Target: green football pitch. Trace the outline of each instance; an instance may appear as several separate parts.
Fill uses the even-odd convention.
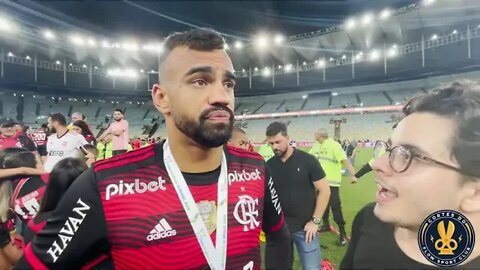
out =
[[[356,214],[362,207],[371,202],[375,201],[376,186],[374,180],[374,176],[373,171],[358,180],[358,184],[350,184],[350,177],[344,177],[340,191],[343,212],[346,223],[347,234],[350,236],[352,222]],[[340,263],[347,249],[347,246],[341,247],[337,246],[338,235],[333,232],[329,232],[327,233],[321,233],[320,236],[322,258],[327,259],[334,265],[335,269],[339,269]],[[372,158],[372,148],[358,148],[355,163],[356,171]],[[302,269],[300,261],[296,250],[294,253],[294,270]],[[330,225],[337,227],[333,219],[332,214],[330,214]],[[310,149],[302,149],[301,150],[307,151]]]

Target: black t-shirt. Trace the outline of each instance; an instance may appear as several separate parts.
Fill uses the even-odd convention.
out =
[[[339,268],[344,270],[355,269],[367,269],[372,270],[381,269],[412,270],[435,269],[440,269],[433,266],[423,264],[412,259],[403,252],[398,245],[394,237],[394,226],[381,221],[375,216],[373,211],[375,204],[369,204],[360,211],[355,218],[352,227],[352,237],[346,254]],[[445,267],[442,269],[480,269],[480,256],[469,262],[469,263],[452,268]]]
[[[279,194],[280,201],[283,208],[286,222],[291,233],[303,230],[305,225],[312,217],[315,209],[316,201],[316,190],[313,183],[324,178],[326,176],[317,159],[312,155],[294,148],[292,155],[284,162],[280,158],[275,156],[267,161],[267,165],[270,169],[277,190]]]

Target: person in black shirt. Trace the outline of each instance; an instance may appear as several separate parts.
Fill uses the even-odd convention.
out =
[[[477,231],[476,240],[470,256],[458,266],[450,269],[480,269],[480,231],[480,165],[480,91],[479,86],[454,84],[441,90],[410,100],[403,110],[406,116],[398,125],[391,136],[391,144],[383,143],[385,154],[374,161],[372,167],[376,174],[376,180],[378,189],[376,203],[367,206],[358,213],[353,223],[351,243],[339,269],[384,269],[388,268],[403,269],[427,269],[436,268],[423,255],[418,242],[419,228],[423,221],[434,212],[447,209],[459,212],[466,217]]]
[[[321,263],[321,258],[319,238],[317,234],[318,226],[321,222],[321,219],[328,204],[330,193],[330,189],[323,170],[315,157],[305,152],[296,149],[291,146],[286,125],[279,122],[273,122],[267,127],[266,134],[268,142],[275,154],[274,157],[268,160],[267,165],[271,170],[273,179],[278,192],[279,198],[284,209],[285,219],[300,256],[303,269],[320,269]]]

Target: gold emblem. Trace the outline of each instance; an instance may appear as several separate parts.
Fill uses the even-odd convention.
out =
[[[215,201],[209,201],[205,200],[203,201],[199,201],[197,204],[198,209],[204,223],[209,233],[210,234],[211,234],[216,230],[217,214],[217,209]]]
[[[440,237],[441,238],[435,241],[435,249],[439,251],[439,255],[454,255],[454,251],[458,248],[458,242],[454,239],[451,238],[453,237],[455,230],[455,226],[453,222],[452,221],[448,221],[448,225],[446,231],[444,221],[442,221],[438,223],[437,227],[437,231]]]

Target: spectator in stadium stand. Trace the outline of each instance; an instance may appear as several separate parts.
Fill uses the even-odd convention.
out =
[[[234,127],[232,131],[232,134],[230,139],[228,142],[228,144],[234,147],[240,148],[246,150],[248,150],[249,142],[249,140],[246,132],[240,128],[236,127]]]
[[[113,136],[112,137],[113,147],[113,156],[114,156],[128,152],[129,130],[129,123],[124,119],[124,115],[122,109],[115,109],[113,117],[114,121],[109,127],[98,139],[102,139],[109,135]]]
[[[321,269],[322,260],[320,246],[320,241],[318,233],[318,227],[321,223],[321,218],[327,206],[330,195],[330,189],[323,170],[315,157],[291,146],[286,124],[279,122],[273,122],[266,128],[266,136],[269,144],[274,152],[275,156],[268,160],[267,164],[271,170],[273,179],[278,191],[278,195],[283,207],[285,215],[285,219],[292,238],[292,246],[294,242],[299,254],[303,269],[308,270],[314,270]],[[292,248],[292,254],[291,258],[293,258],[293,245]]]
[[[342,177],[342,165],[345,166],[352,178],[352,183],[356,183],[355,170],[350,162],[347,158],[340,144],[328,136],[328,133],[326,129],[321,129],[315,133],[315,140],[316,140],[309,153],[313,155],[317,158],[326,174],[331,190],[330,200],[327,208],[323,216],[323,222],[320,232],[326,232],[330,231],[329,213],[331,208],[333,214],[334,220],[337,224],[339,228],[339,237],[337,245],[342,246],[347,244],[347,235],[345,229],[345,222],[341,207],[340,188]]]
[[[75,158],[67,158],[58,162],[54,167],[48,177],[48,183],[44,188],[43,197],[40,204],[38,213],[33,218],[29,220],[28,225],[23,235],[25,244],[29,243],[35,234],[41,231],[46,222],[46,219],[49,218],[52,212],[56,207],[63,195],[77,177],[88,168],[87,167],[86,163],[79,159]]]
[[[96,139],[87,123],[82,120],[77,120],[72,124],[72,128],[71,130],[77,133],[82,135],[89,144],[96,145]]]
[[[32,139],[36,145],[37,146],[37,150],[39,154],[42,158],[47,156],[47,153],[46,148],[48,135],[47,131],[48,129],[48,125],[46,124],[42,124],[40,128],[34,131],[32,135]]]
[[[65,269],[78,268],[102,254],[109,254],[110,268],[134,269],[258,269],[262,267],[258,237],[262,226],[267,235],[265,268],[270,269],[286,269],[290,253],[288,231],[283,222],[283,215],[276,191],[263,160],[259,155],[230,147],[225,145],[230,137],[234,119],[234,88],[235,82],[232,63],[224,49],[224,39],[219,33],[204,29],[196,29],[186,32],[173,34],[164,41],[164,51],[159,60],[159,84],[154,85],[152,91],[153,104],[164,115],[168,137],[163,144],[154,145],[102,161],[97,162],[73,183],[62,198],[41,232],[26,246],[24,256],[15,267],[19,269],[32,268],[58,268]],[[73,228],[72,235],[65,235],[66,227]],[[212,243],[211,233],[215,233],[216,243]],[[252,181],[244,181],[247,174]],[[79,221],[71,225],[72,219]],[[61,241],[67,237],[70,241]]]
[[[66,126],[66,120],[65,116],[59,113],[51,114],[48,120],[48,128],[53,134],[48,137],[47,146],[47,156],[44,167],[46,172],[50,172],[56,164],[61,160],[68,157],[74,157],[78,153],[77,151],[79,147],[88,144],[84,137],[81,135],[73,132],[69,132]]]
[[[480,207],[480,87],[476,83],[456,83],[411,100],[405,105],[403,111],[405,116],[391,135],[391,144],[383,143],[384,155],[375,160],[372,166],[376,175],[377,189],[376,203],[369,204],[358,212],[353,223],[351,242],[339,269],[384,269],[388,268],[403,269],[431,269],[435,267],[423,255],[418,242],[419,229],[424,220],[436,211],[448,209],[457,211],[468,219],[475,230],[475,245],[471,247],[471,253],[466,260],[456,267],[440,267],[447,269],[480,269]],[[452,257],[457,257],[465,249],[455,248]],[[447,240],[463,241],[456,236],[451,238],[447,235]]]
[[[21,129],[19,135],[15,129],[16,124],[17,126],[17,121],[11,118],[0,118],[0,150],[7,148],[14,147],[24,148],[37,154],[37,148],[32,140],[25,135],[21,134]]]

